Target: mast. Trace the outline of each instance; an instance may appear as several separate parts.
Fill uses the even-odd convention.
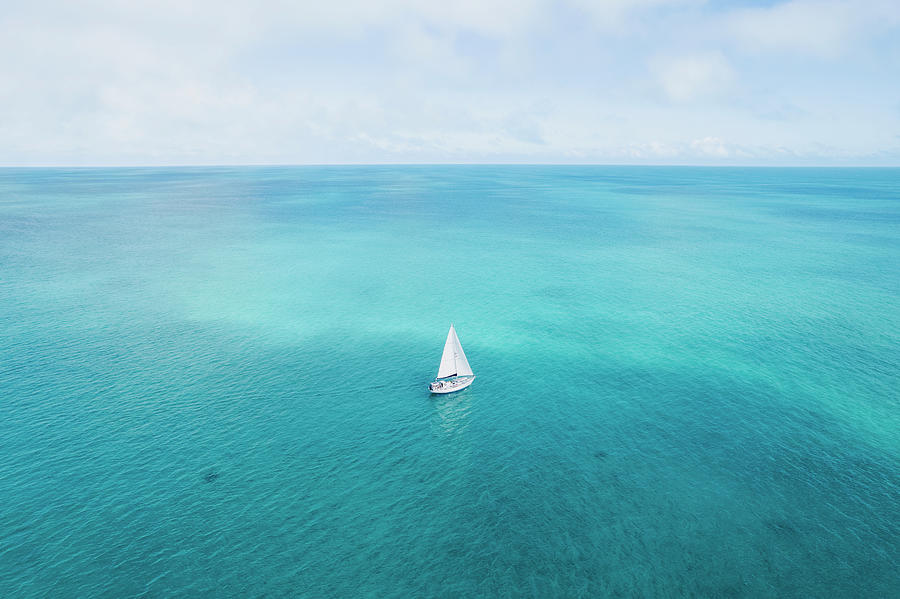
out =
[[[445,344],[442,355],[437,378],[445,378],[455,376],[469,376],[473,374],[461,346],[452,323]]]
[[[455,332],[452,323],[443,349],[443,350],[437,378],[444,378],[456,375],[457,369],[454,344]]]
[[[450,331],[454,339],[453,355],[454,365],[454,377],[458,372],[458,353],[456,350],[459,345],[458,337],[455,332],[455,330],[451,322]]]

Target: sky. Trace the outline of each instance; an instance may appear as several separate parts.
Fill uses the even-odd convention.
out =
[[[705,1],[701,0],[427,0],[212,1],[6,0],[0,13],[0,162],[1,166],[400,163],[507,163],[900,166],[900,0]]]

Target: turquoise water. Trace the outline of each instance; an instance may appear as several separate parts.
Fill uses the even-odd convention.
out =
[[[499,596],[898,597],[900,580],[900,169],[748,169],[484,166],[0,170],[0,597],[119,597],[142,596],[352,597]],[[478,379],[464,392],[439,398],[426,393],[452,321]]]

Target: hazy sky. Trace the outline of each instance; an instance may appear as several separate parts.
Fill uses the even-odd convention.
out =
[[[672,0],[532,0],[210,1],[158,0],[150,2],[12,0],[0,12],[0,165],[479,162],[900,165],[900,0],[794,0],[783,2]]]

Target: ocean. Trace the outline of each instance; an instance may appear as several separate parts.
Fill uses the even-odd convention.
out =
[[[337,166],[295,167],[0,169],[0,597],[900,597],[900,169],[497,166]],[[469,389],[443,397],[428,394],[452,322],[477,378]]]

